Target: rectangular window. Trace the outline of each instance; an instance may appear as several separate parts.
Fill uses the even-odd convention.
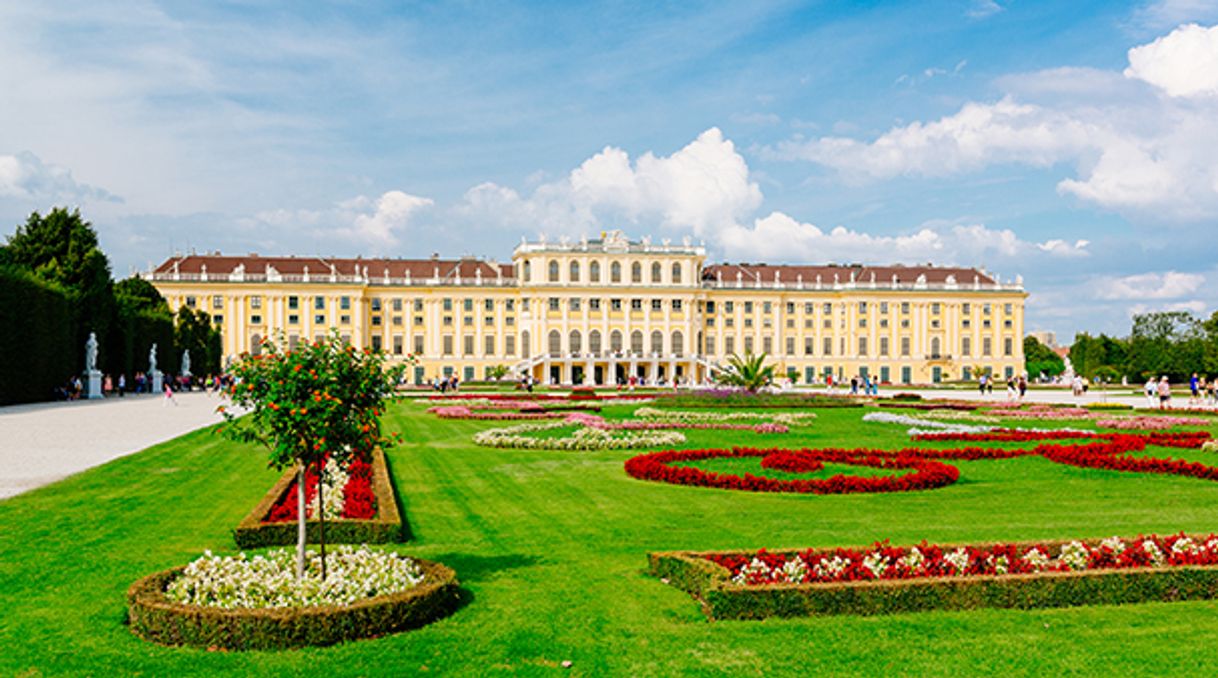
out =
[[[672,310],[675,312],[681,312],[683,309],[682,300],[678,299],[674,299],[672,302]]]
[[[932,315],[940,315],[940,302],[933,302],[931,305],[931,311]]]
[[[392,324],[399,327],[403,325],[403,316],[399,315],[393,315],[392,318]]]
[[[261,296],[252,296],[250,299],[250,308],[253,309],[258,310],[262,308],[262,300]]]
[[[715,355],[716,343],[716,339],[715,335],[706,335],[705,344],[705,350],[706,354],[711,355]]]
[[[723,320],[725,321],[724,323],[725,327],[733,327],[734,325],[734,318],[732,317],[727,317]]]
[[[473,312],[474,300],[471,298],[467,298],[463,300],[463,310],[466,312]]]
[[[510,335],[505,336],[504,345],[504,350],[506,355],[512,356],[516,354],[515,345],[515,335]]]
[[[909,337],[901,337],[901,356],[906,357],[910,356],[911,350],[911,341]]]
[[[514,317],[508,316],[510,317],[506,317],[504,322],[506,326],[514,326]]]
[[[752,354],[754,347],[754,338],[751,336],[746,336],[744,339],[744,350],[746,354]]]
[[[496,338],[492,335],[486,335],[484,338],[484,354],[489,355],[494,355],[495,353]]]
[[[220,295],[214,295],[212,299],[212,306],[213,310],[218,310],[223,308],[223,297]]]
[[[910,302],[902,302],[900,310],[901,314],[910,314]]]
[[[725,301],[724,304],[724,311],[729,314],[734,313],[734,301]]]
[[[325,324],[325,315],[315,315],[314,322],[316,324],[321,325]]]
[[[489,312],[494,310],[494,299],[486,299],[484,302],[484,310]]]
[[[705,308],[707,313],[715,313],[715,301],[707,301]]]
[[[822,314],[828,315],[832,313],[832,303],[824,303],[822,309]]]
[[[348,296],[341,296],[340,299],[340,310],[350,310],[351,306],[351,298]]]
[[[858,312],[861,314],[865,314],[867,311],[867,301],[859,301],[858,304]]]
[[[889,356],[889,337],[880,337],[879,344],[879,352],[881,356]]]
[[[810,315],[814,313],[814,304],[811,302],[805,302],[804,307],[804,312],[806,315]]]
[[[642,299],[631,299],[631,311],[642,311]]]
[[[453,335],[443,335],[442,340],[442,355],[449,356],[453,355],[454,343]]]
[[[761,352],[768,355],[774,352],[774,337],[761,337]]]
[[[494,316],[489,316],[489,315],[484,317],[484,325],[489,326],[494,326]]]
[[[971,314],[971,303],[966,302],[962,304],[962,314],[967,315]]]
[[[451,312],[453,308],[452,298],[444,298],[442,301],[442,305],[443,311],[447,312]],[[415,310],[421,310],[420,308]]]
[[[415,316],[414,319],[414,324],[417,325],[422,325],[423,323],[423,316]]]
[[[475,337],[472,335],[463,335],[463,355],[470,356],[474,354],[474,343]]]
[[[571,298],[569,301],[569,307],[571,311],[576,312],[581,311],[581,300],[578,298]]]
[[[763,303],[763,314],[768,314],[772,313],[772,303],[767,301]]]
[[[416,299],[413,303],[413,310],[416,312],[422,312],[424,307],[423,299]]]
[[[382,336],[378,335],[373,335],[371,339],[372,339],[372,349],[375,351],[381,351],[383,347]]]
[[[560,311],[560,299],[555,297],[548,298],[548,307],[550,311]]]
[[[371,311],[376,312],[380,312],[382,309],[382,300],[379,298],[372,298],[370,302]]]
[[[888,302],[884,301],[885,302],[880,302],[880,307],[879,312],[882,314],[887,314],[889,310],[888,307]]]
[[[804,355],[813,355],[814,351],[814,337],[804,337]]]
[[[990,315],[992,311],[992,307],[990,303],[985,303],[982,308],[983,315]]]
[[[223,323],[223,315],[218,314],[214,314],[211,318],[212,324],[219,325]]]
[[[1009,319],[1005,319],[1003,323],[1003,327],[1007,329],[1011,329],[1013,326],[1013,321]]]
[[[1004,356],[1008,356],[1008,357],[1013,355],[1013,338],[1009,337],[1004,337]]]
[[[616,312],[620,312],[622,309],[622,299],[610,299],[610,310]]]
[[[868,337],[858,337],[858,356],[868,356]]]
[[[404,350],[404,341],[402,335],[395,335],[393,338],[393,354],[398,355],[402,354]]]
[[[351,324],[351,316],[347,315],[340,315],[340,324],[347,325]]]
[[[413,353],[420,355],[424,353],[424,335],[414,335],[413,340]]]
[[[294,325],[299,324],[299,315],[295,314],[290,314],[288,317],[288,324]]]
[[[190,308],[195,308],[197,304],[196,296],[187,296],[185,299],[185,305]]]
[[[965,328],[970,328],[971,326],[971,320],[966,318],[962,320],[962,327]]]
[[[392,309],[397,312],[403,311],[403,300],[400,298],[394,298],[392,301]]]
[[[514,310],[514,299],[507,299],[505,302],[505,310],[510,312]]]
[[[299,306],[299,298],[296,296],[288,296],[288,308],[291,310],[298,310]],[[190,301],[194,298],[188,297],[188,305],[193,306],[193,303]]]
[[[715,321],[717,320],[713,317],[708,317],[705,319],[705,323],[707,327],[711,327],[715,326]]]
[[[658,299],[652,299],[651,302],[651,310],[656,311],[662,311],[662,300]]]
[[[744,318],[744,327],[749,328],[753,327],[753,318],[749,317],[745,317],[747,318]]]
[[[963,337],[961,340],[961,352],[962,356],[967,357],[971,357],[971,337]]]
[[[824,337],[822,343],[822,356],[832,356],[832,337]]]
[[[601,299],[589,299],[589,307],[590,311],[601,311]]]
[[[744,311],[747,315],[753,313],[753,301],[744,301]]]
[[[982,345],[982,354],[987,357],[992,355],[992,341],[990,337],[984,337]]]
[[[1004,313],[1009,315],[1012,314],[1013,310],[1013,306],[1011,303],[1008,303],[1004,304]]]
[[[789,314],[794,314],[796,311],[795,302],[786,302],[786,312]]]
[[[860,318],[859,321],[859,327],[862,328],[866,328],[867,326],[867,319],[865,318]]]
[[[730,355],[735,353],[735,336],[725,336],[724,351],[726,354]]]
[[[786,349],[786,354],[790,356],[795,354],[795,350],[796,346],[794,337],[787,337],[785,341]]]
[[[262,315],[252,315],[250,320],[251,324],[256,325],[262,325]]]

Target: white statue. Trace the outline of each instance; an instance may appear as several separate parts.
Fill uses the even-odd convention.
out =
[[[157,372],[157,343],[152,343],[149,354],[149,372],[153,373]]]
[[[181,373],[185,376],[191,376],[191,372],[190,370],[191,364],[189,351],[187,348],[183,353],[181,364]]]
[[[98,348],[98,344],[95,333],[91,332],[86,342],[86,359],[85,368],[86,372],[92,372],[96,370],[96,365]]]

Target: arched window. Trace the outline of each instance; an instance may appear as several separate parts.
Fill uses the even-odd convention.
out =
[[[574,283],[580,281],[580,264],[576,261],[572,261],[569,266],[569,282]]]
[[[611,265],[611,282],[616,283],[620,283],[622,280],[622,268],[620,262],[613,262]]]
[[[554,283],[559,282],[560,267],[558,261],[553,260],[549,263],[548,274],[548,281]]]
[[[941,347],[940,340],[937,336],[931,339],[931,355],[936,358],[940,355],[940,351]]]
[[[256,333],[251,336],[250,353],[256,356],[262,354],[262,338],[260,334]]]
[[[653,354],[663,354],[663,336],[661,331],[657,330],[651,333],[650,349]]]
[[[683,333],[680,331],[675,331],[672,333],[671,340],[670,351],[674,354],[679,356],[684,354],[684,346]]]
[[[525,261],[523,264],[523,278],[524,282],[531,282],[531,265],[529,261]]]
[[[595,354],[599,354],[602,350],[601,341],[601,333],[597,330],[592,330],[589,335],[589,351]]]
[[[590,282],[599,284],[601,275],[600,263],[595,261],[590,263],[589,272]]]
[[[623,341],[621,332],[617,330],[612,330],[610,337],[610,350],[616,353],[620,353],[623,348]]]
[[[555,355],[561,354],[562,350],[561,341],[561,333],[557,330],[550,330],[548,337],[548,350],[550,354]]]
[[[642,277],[642,266],[640,262],[636,262],[632,264],[631,271],[631,279],[633,283],[639,283],[643,282]]]
[[[636,330],[631,333],[631,352],[639,354],[643,354],[644,350],[643,335],[641,331]]]
[[[582,342],[581,333],[577,330],[572,330],[569,335],[569,349],[570,353],[575,354],[582,352]]]
[[[531,354],[530,336],[528,331],[523,331],[520,338],[522,358],[528,359]]]
[[[651,272],[651,283],[662,283],[662,265],[658,262],[652,263]]]
[[[671,284],[682,284],[682,268],[680,263],[673,263],[671,267]]]

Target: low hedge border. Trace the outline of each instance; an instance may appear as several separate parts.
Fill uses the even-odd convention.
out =
[[[1029,609],[1091,605],[1181,601],[1218,598],[1218,566],[1181,566],[984,576],[856,581],[852,582],[743,586],[732,583],[727,569],[703,556],[725,552],[677,552],[648,553],[651,574],[692,595],[701,605],[709,620],[752,620],[773,617],[796,617],[848,614],[864,616],[940,610],[966,610],[986,608]],[[799,551],[775,551],[789,556]],[[1066,542],[1037,542],[1043,545]]]
[[[377,504],[377,515],[371,519],[331,519],[326,521],[326,543],[370,544],[400,542],[408,533],[400,512],[384,452],[379,446],[373,451],[371,464],[373,489]],[[297,538],[297,522],[269,523],[263,521],[277,501],[284,495],[295,478],[295,472],[289,469],[233,531],[234,540],[239,548],[250,549],[272,546],[295,545]],[[320,522],[311,518],[307,523],[307,539],[311,544],[320,541]]]
[[[419,586],[404,592],[369,599],[347,606],[231,610],[181,604],[171,600],[165,594],[166,586],[185,569],[180,567],[155,573],[133,583],[127,592],[129,625],[133,633],[147,640],[169,646],[184,645],[232,650],[264,650],[326,645],[398,632],[422,626],[450,614],[462,605],[463,597],[454,571],[439,563],[415,559],[425,575]]]

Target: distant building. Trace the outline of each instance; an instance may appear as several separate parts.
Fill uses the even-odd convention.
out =
[[[1051,331],[1039,330],[1030,332],[1026,335],[1037,339],[1042,344],[1050,348],[1055,349],[1058,347],[1055,333]]]
[[[634,376],[648,381],[700,382],[722,368],[731,354],[766,353],[782,375],[794,370],[803,383],[865,374],[892,383],[924,383],[973,378],[978,369],[1006,377],[1023,372],[1024,291],[1020,282],[1003,283],[979,269],[919,266],[708,264],[703,247],[628,240],[618,231],[599,238],[569,242],[521,242],[508,264],[469,259],[388,259],[193,255],[171,257],[147,275],[175,311],[184,305],[205,311],[222,330],[225,356],[258,351],[261,339],[283,333],[290,345],[337,330],[354,345],[385,350],[391,359],[418,358],[412,376],[416,382],[453,373],[465,380],[481,379],[497,364],[546,382],[612,384]]]

